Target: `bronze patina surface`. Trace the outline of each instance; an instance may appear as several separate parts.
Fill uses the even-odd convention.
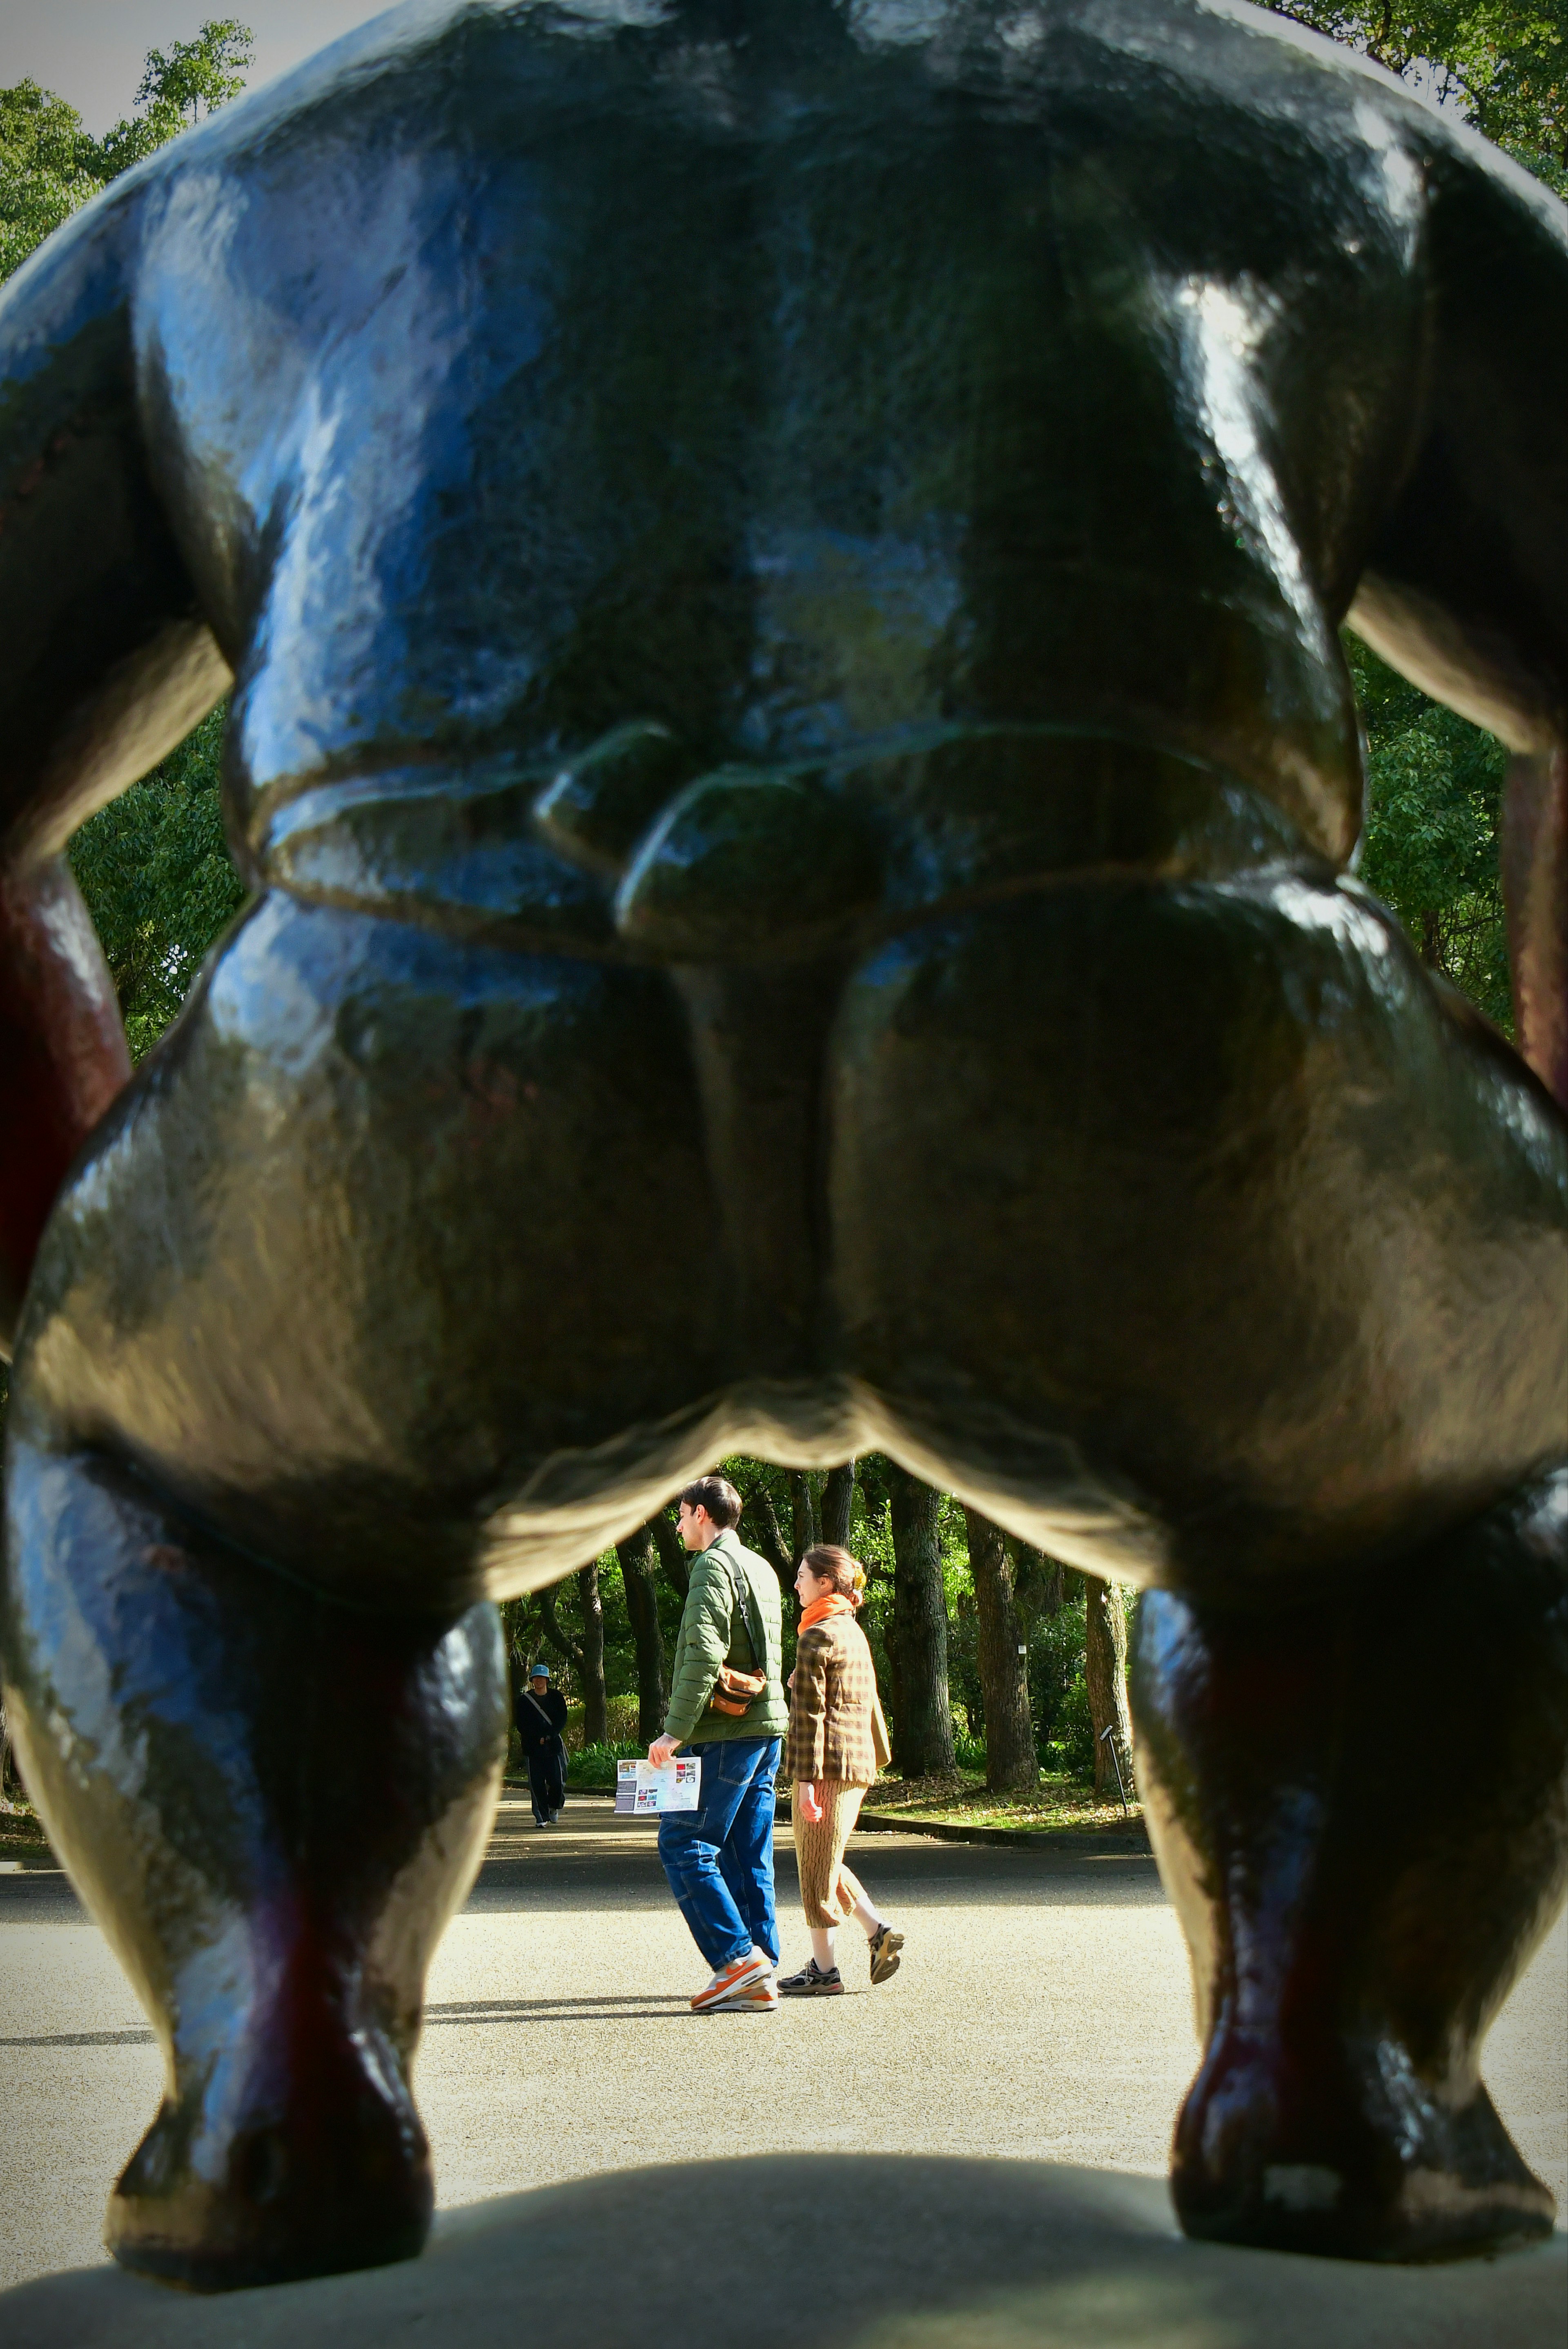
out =
[[[127,2264],[207,2288],[403,2257],[429,2219],[429,2165],[406,2082],[428,1951],[473,1868],[505,1729],[493,1602],[594,1555],[727,1449],[822,1464],[878,1446],[1063,1558],[1145,1585],[1135,1694],[1162,1862],[1187,1926],[1209,2044],[1174,2148],[1183,2223],[1227,2240],[1386,2260],[1484,2250],[1550,2228],[1552,2209],[1486,2100],[1476,2048],[1563,1884],[1568,1685],[1568,214],[1512,165],[1350,55],[1230,0],[584,0],[563,5],[418,5],[393,12],[128,175],[45,247],[0,301],[0,1257],[16,1332],[3,1651],[27,1773],[57,1845],[165,2036],[169,2099],[115,2191],[109,2240]],[[1435,984],[1352,871],[1363,795],[1355,712],[1336,630],[1347,616],[1405,672],[1501,732],[1517,753],[1507,853],[1522,1057]],[[228,819],[254,894],[171,1035],[135,1076],[61,843],[229,688]],[[1366,1798],[1391,1746],[1406,1802]]]

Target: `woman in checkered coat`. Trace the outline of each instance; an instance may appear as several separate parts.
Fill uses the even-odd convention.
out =
[[[846,1549],[824,1544],[805,1551],[794,1582],[803,1608],[794,1674],[785,1768],[793,1785],[793,1822],[803,1904],[811,1937],[813,1956],[800,1971],[778,1982],[781,1995],[841,1995],[845,1987],[835,1958],[835,1929],[853,1916],[868,1940],[871,1983],[884,1982],[898,1970],[904,1937],[886,1925],[844,1858],[866,1789],[889,1754],[871,1651],[855,1617],[864,1594],[865,1572]]]

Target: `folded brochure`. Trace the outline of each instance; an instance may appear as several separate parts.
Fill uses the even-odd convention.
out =
[[[679,1757],[661,1768],[644,1760],[625,1759],[618,1761],[615,1806],[617,1815],[651,1816],[669,1811],[694,1810],[699,1806],[701,1760],[698,1756]]]

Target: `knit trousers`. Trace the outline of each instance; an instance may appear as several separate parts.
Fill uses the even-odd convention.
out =
[[[799,1814],[798,1785],[792,1788],[792,1817],[803,1908],[808,1927],[818,1930],[834,1928],[847,1920],[865,1894],[857,1878],[845,1863],[845,1853],[867,1789],[865,1785],[828,1780],[817,1782],[815,1790],[824,1813],[819,1822],[807,1824]]]

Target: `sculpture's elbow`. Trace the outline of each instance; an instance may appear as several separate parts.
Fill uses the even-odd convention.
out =
[[[0,1351],[10,1354],[29,1276],[48,1215],[77,1152],[128,1079],[130,1065],[114,988],[85,905],[63,858],[0,875]]]

